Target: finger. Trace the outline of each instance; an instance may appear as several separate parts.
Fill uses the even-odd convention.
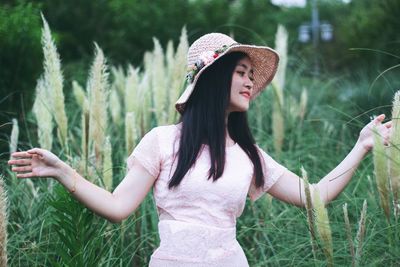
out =
[[[392,126],[392,121],[389,121],[383,124],[383,125],[387,127],[387,128],[391,128]]]
[[[21,167],[13,167],[12,170],[14,172],[23,172],[32,171],[32,166],[23,166]]]
[[[32,156],[32,154],[27,153],[29,152],[23,151],[19,151],[21,152],[15,152],[10,155],[14,158],[20,157],[25,158],[31,158]]]
[[[377,123],[381,123],[385,118],[385,114],[380,114],[380,115],[376,117],[374,121]]]
[[[41,156],[43,156],[44,153],[42,152],[44,152],[43,149],[38,148],[34,148],[27,151],[27,152],[31,154],[37,154]]]
[[[37,177],[31,172],[27,173],[21,173],[16,175],[17,178],[24,178]]]
[[[14,160],[9,160],[7,163],[10,165],[30,165],[32,161],[31,159],[16,159]]]

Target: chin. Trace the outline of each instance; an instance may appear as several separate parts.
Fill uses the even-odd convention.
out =
[[[249,107],[248,105],[244,106],[236,106],[230,109],[232,113],[233,112],[244,112],[248,111]]]

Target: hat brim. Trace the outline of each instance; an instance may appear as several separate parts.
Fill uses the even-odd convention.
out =
[[[252,63],[252,67],[254,72],[254,84],[253,88],[254,92],[252,95],[251,99],[253,99],[259,95],[266,87],[272,80],[276,73],[278,66],[279,60],[279,56],[276,51],[268,47],[262,46],[246,45],[238,44],[230,47],[225,51],[218,56],[212,63],[205,66],[197,73],[192,83],[188,84],[184,91],[175,104],[175,107],[178,112],[183,113],[185,106],[185,104],[194,90],[197,81],[201,74],[210,66],[225,55],[235,51],[244,52],[249,58]]]

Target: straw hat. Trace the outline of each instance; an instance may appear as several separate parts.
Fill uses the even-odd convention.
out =
[[[278,54],[271,48],[264,46],[260,46],[240,44],[230,37],[224,34],[218,33],[211,33],[202,36],[193,43],[190,47],[187,56],[187,64],[188,70],[187,77],[187,87],[178,100],[175,105],[178,112],[183,113],[185,105],[190,96],[201,73],[220,58],[224,55],[234,51],[238,51],[246,53],[252,63],[252,67],[254,71],[254,83],[252,99],[258,96],[263,89],[271,82],[276,72],[279,60]]]

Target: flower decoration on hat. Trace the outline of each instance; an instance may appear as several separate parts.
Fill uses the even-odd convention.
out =
[[[188,82],[191,83],[193,82],[195,77],[199,72],[202,69],[206,66],[211,64],[212,63],[223,53],[230,47],[226,45],[223,45],[222,47],[216,50],[212,51],[205,51],[200,54],[198,58],[194,64],[188,67],[188,71],[186,77]]]

